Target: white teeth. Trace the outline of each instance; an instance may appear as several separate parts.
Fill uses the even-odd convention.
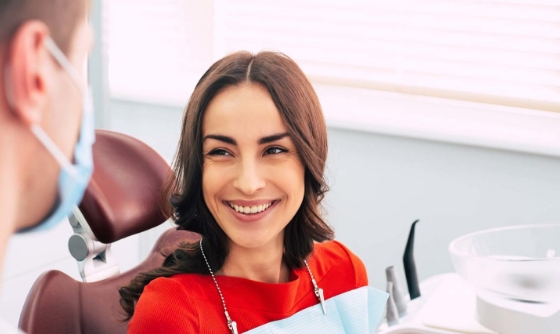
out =
[[[261,212],[269,208],[272,204],[272,202],[270,203],[260,205],[256,206],[248,207],[239,206],[235,204],[231,203],[227,202],[236,212],[240,212],[246,214],[252,214]]]

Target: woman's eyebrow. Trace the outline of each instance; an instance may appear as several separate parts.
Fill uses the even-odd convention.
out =
[[[236,140],[230,137],[224,135],[212,134],[208,134],[210,135],[206,135],[203,139],[203,142],[208,139],[213,139],[227,143],[233,145],[237,146],[237,144]]]
[[[282,133],[280,134],[276,134],[264,137],[263,136],[260,140],[259,138],[258,144],[260,145],[276,141],[286,137],[290,135],[287,133]]]
[[[203,142],[208,139],[213,139],[237,146],[237,144],[236,140],[230,137],[224,135],[214,134],[208,134],[210,135],[206,135],[203,139]],[[258,141],[259,146],[260,145],[276,141],[284,138],[290,135],[287,133],[279,133],[281,134],[276,134],[260,138]]]

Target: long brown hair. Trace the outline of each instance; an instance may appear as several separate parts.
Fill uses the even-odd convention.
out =
[[[328,188],[324,179],[324,173],[327,154],[327,130],[319,101],[311,84],[296,63],[284,54],[273,52],[261,52],[255,55],[247,52],[238,52],[227,56],[213,64],[199,81],[189,101],[184,114],[181,136],[173,165],[174,175],[170,178],[165,193],[173,209],[172,216],[179,229],[197,232],[203,236],[203,247],[213,251],[206,254],[210,265],[214,272],[221,269],[229,252],[227,236],[217,223],[204,202],[202,188],[202,128],[204,113],[211,100],[225,87],[248,82],[260,84],[268,90],[298,151],[305,170],[305,190],[303,202],[295,215],[285,228],[283,258],[289,268],[299,268],[303,266],[303,261],[313,250],[314,241],[319,242],[332,239],[335,233],[322,218],[320,204]],[[181,273],[192,273],[209,274],[202,258],[198,244],[183,244],[166,258],[162,267],[140,274],[127,286],[120,289],[121,305],[126,313],[126,322],[133,316],[135,306],[145,286],[157,277],[168,277]]]

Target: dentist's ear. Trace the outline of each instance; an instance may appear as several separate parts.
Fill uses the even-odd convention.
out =
[[[6,98],[11,110],[18,119],[27,125],[36,124],[40,122],[48,100],[48,73],[49,55],[47,50],[44,45],[46,39],[49,35],[49,29],[45,24],[39,21],[28,21],[19,27],[10,42],[7,51],[7,60],[5,64],[5,78],[0,78],[5,80],[6,92]]]

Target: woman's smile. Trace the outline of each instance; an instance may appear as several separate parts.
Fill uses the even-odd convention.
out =
[[[262,220],[276,207],[280,200],[262,200],[260,201],[224,201],[224,204],[229,207],[231,211],[234,218],[242,222],[257,222]]]

